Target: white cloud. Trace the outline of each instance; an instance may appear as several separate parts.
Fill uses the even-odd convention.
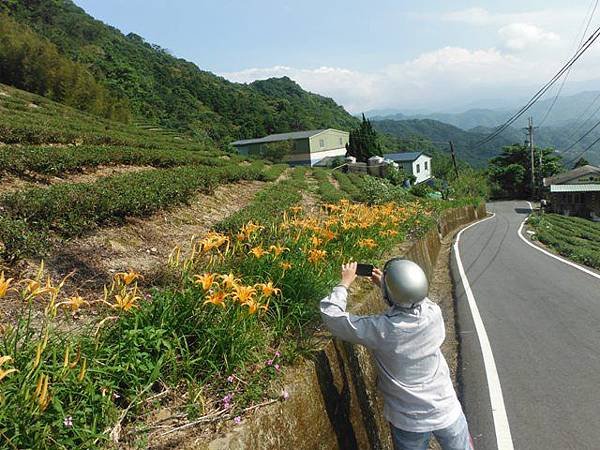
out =
[[[494,13],[482,8],[472,8],[434,16],[435,20],[451,21],[492,28],[496,33],[496,42],[488,48],[471,49],[454,46],[448,46],[424,53],[410,60],[391,62],[376,70],[368,71],[352,70],[342,67],[301,68],[285,66],[255,68],[220,74],[233,81],[245,82],[272,77],[289,76],[307,90],[331,97],[354,113],[376,108],[446,108],[452,105],[464,104],[483,98],[511,98],[529,96],[536,87],[547,81],[571,55],[574,49],[574,30],[580,30],[584,11],[573,8],[569,10],[545,10],[520,13]],[[577,64],[570,76],[571,81],[595,80],[600,70],[600,49],[592,48]]]
[[[547,47],[560,41],[560,36],[553,32],[546,31],[539,27],[531,24],[523,23],[513,23],[502,27],[497,31],[503,40],[506,47],[512,50],[523,50],[532,46],[539,45]]]
[[[304,69],[285,66],[276,66],[268,68],[253,68],[240,71],[220,74],[233,81],[245,82],[272,77],[288,76],[296,81],[307,90],[331,97],[342,104],[352,113],[380,107],[413,107],[450,101],[460,96],[471,95],[475,89],[483,90],[492,83],[515,81],[526,79],[527,75],[522,71],[523,63],[520,59],[495,49],[471,50],[454,47],[446,47],[435,51],[426,53],[412,60],[387,66],[376,72],[362,72],[332,67],[321,67],[313,69]]]
[[[579,29],[583,18],[586,14],[585,9],[577,6],[573,6],[568,8],[556,8],[521,12],[507,13],[492,12],[486,9],[479,7],[470,8],[448,12],[436,15],[429,15],[429,19],[461,23],[477,26],[503,26],[512,23],[529,23],[552,30],[561,29],[568,30],[574,28]]]

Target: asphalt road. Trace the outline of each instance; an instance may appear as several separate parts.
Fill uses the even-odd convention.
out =
[[[518,237],[517,232],[520,224],[530,211],[526,201],[488,203],[488,211],[496,213],[495,217],[465,230],[459,241],[460,256],[490,343],[500,382],[514,449],[533,450],[600,449],[600,280],[550,257],[530,247]],[[458,325],[461,341],[461,356],[459,377],[462,387],[462,400],[477,450],[497,449],[497,445],[486,374],[480,345],[454,256],[452,260],[452,270],[456,288]]]

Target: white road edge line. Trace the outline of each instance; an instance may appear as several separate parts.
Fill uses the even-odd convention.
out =
[[[526,221],[529,220],[527,216],[522,222],[517,232],[518,236],[522,240],[528,245],[545,254],[553,258],[562,262],[598,279],[600,279],[600,275],[584,267],[566,259],[556,255],[534,244],[522,235],[522,230]],[[531,202],[528,201],[529,207],[533,213],[533,208]]]
[[[485,368],[494,425],[498,450],[514,450],[513,443],[503,398],[502,390],[489,340],[469,283],[460,257],[459,246],[460,238],[463,232],[472,227],[494,217],[495,213],[491,216],[476,222],[466,227],[457,234],[454,249],[458,268],[477,334],[479,340]]]

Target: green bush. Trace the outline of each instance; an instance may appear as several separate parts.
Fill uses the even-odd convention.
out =
[[[415,196],[424,198],[428,196],[428,194],[432,193],[433,189],[425,183],[421,183],[415,185],[410,188],[410,193]]]
[[[568,217],[556,214],[532,214],[528,220],[528,224],[535,229],[536,233],[534,237],[538,240],[556,251],[560,254],[582,264],[598,269],[600,269],[600,224],[582,218],[574,217]]]
[[[209,153],[205,152],[173,149],[163,149],[99,146],[55,147],[39,146],[8,146],[0,148],[0,166],[4,171],[22,176],[34,172],[46,175],[60,176],[67,173],[101,165],[126,165],[149,166],[161,168],[189,165],[224,166],[241,159],[237,157],[219,158],[220,152]]]

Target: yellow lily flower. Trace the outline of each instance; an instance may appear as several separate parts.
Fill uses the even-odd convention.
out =
[[[10,288],[9,287],[11,283],[13,280],[13,278],[6,279],[5,277],[4,270],[0,275],[0,298],[2,298],[6,295]]]
[[[255,287],[241,285],[235,287],[234,290],[233,298],[241,304],[244,304],[252,300],[256,293]]]
[[[358,242],[358,244],[360,247],[373,248],[377,246],[377,244],[373,239],[367,238],[369,239],[363,239]]]
[[[194,283],[198,285],[201,285],[204,290],[207,291],[210,289],[215,282],[215,274],[207,273],[206,273],[202,275],[196,275],[194,276],[195,280]]]
[[[89,301],[88,303],[83,297],[79,296],[73,296],[66,300],[57,304],[56,307],[63,306],[70,308],[72,312],[76,312],[78,310],[85,304],[85,305],[89,305]]]
[[[317,236],[313,236],[310,241],[312,246],[315,247],[317,247],[322,244],[322,239],[318,238]]]
[[[41,374],[36,387],[35,396],[37,397],[37,401],[41,411],[43,412],[47,407],[50,400],[50,396],[48,395],[49,379],[48,375]]]
[[[268,297],[266,298],[273,296],[273,295],[277,295],[282,291],[278,288],[274,287],[272,281],[267,282],[269,283],[265,283],[257,284],[257,285],[262,291],[263,296]]]
[[[115,294],[115,301],[112,306],[116,309],[120,309],[126,312],[133,308],[139,307],[136,303],[142,297],[136,296],[134,292],[128,292],[123,295],[121,294]]]
[[[319,250],[313,249],[309,251],[308,261],[312,263],[316,263],[324,259],[327,254],[328,253],[324,250]]]
[[[232,289],[236,286],[239,281],[240,280],[236,279],[232,273],[227,274],[229,275],[221,275],[220,277],[222,281],[223,285],[226,289]]]
[[[267,251],[263,249],[261,245],[258,246],[253,248],[252,249],[249,253],[250,254],[254,255],[255,258],[259,259],[268,253]]]
[[[284,261],[280,263],[280,266],[284,271],[288,270],[292,268],[292,264],[289,262]]]
[[[5,370],[4,369],[0,369],[0,380],[1,380],[7,376],[14,372],[17,372],[17,369],[13,368]],[[5,363],[12,361],[13,358],[10,356],[4,356],[0,357],[0,366],[1,366]]]
[[[209,303],[225,308],[225,303],[224,299],[226,298],[226,293],[221,291],[221,292],[214,293],[210,295],[208,299],[202,304],[205,305]]]
[[[125,285],[129,285],[138,279],[143,279],[142,275],[130,269],[129,272],[122,272],[115,274],[115,279],[119,279],[122,280]]]
[[[284,251],[289,251],[289,248],[278,245],[271,245],[269,248],[273,253],[274,256],[277,257],[281,255]]]

